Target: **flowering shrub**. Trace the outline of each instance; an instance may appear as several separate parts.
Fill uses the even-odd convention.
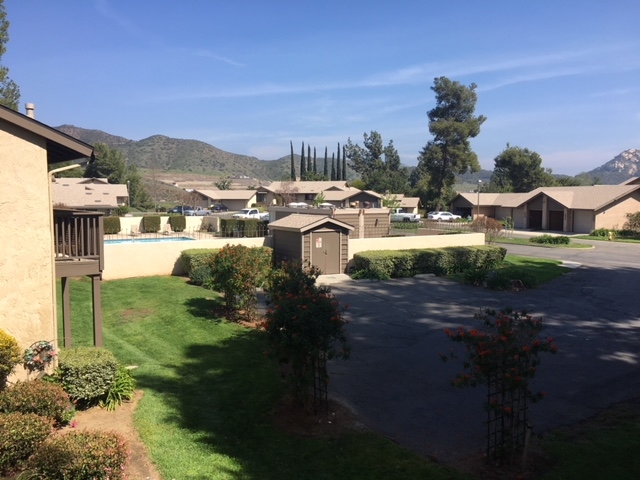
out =
[[[0,475],[9,475],[19,469],[23,461],[33,454],[41,443],[51,434],[53,421],[49,418],[43,417],[33,413],[29,413],[11,412],[13,413],[0,413]]]
[[[454,342],[464,345],[465,355],[463,362],[463,371],[453,379],[453,385],[460,387],[486,385],[488,389],[488,399],[485,404],[488,413],[487,450],[488,457],[502,462],[509,458],[519,447],[526,447],[526,428],[528,428],[528,417],[527,401],[536,402],[544,397],[544,392],[533,392],[530,387],[540,361],[539,355],[544,352],[557,353],[557,348],[552,338],[542,339],[540,335],[544,327],[541,319],[536,319],[524,312],[520,313],[507,308],[499,312],[488,309],[475,315],[482,323],[479,328],[467,329],[461,326],[455,331],[446,329],[445,334]],[[443,360],[456,357],[455,352],[448,355],[441,355]]]
[[[124,478],[124,468],[127,457],[127,449],[124,439],[116,433],[106,433],[86,431],[76,431],[61,435],[53,436],[41,446],[28,462],[30,478],[45,478],[49,480],[120,480]]]
[[[25,369],[29,370],[29,372],[42,371],[53,362],[57,355],[57,352],[52,342],[44,341],[45,340],[36,342],[26,349],[23,356],[23,365]]]
[[[212,288],[224,294],[226,307],[232,311],[244,310],[245,315],[249,318],[253,318],[255,314],[255,308],[257,301],[256,288],[262,286],[266,280],[272,263],[272,250],[268,248],[249,248],[242,245],[226,245],[213,259],[214,278],[211,284]]]
[[[18,382],[0,393],[0,412],[10,412],[31,413],[52,419],[58,426],[66,423],[72,418],[75,413],[71,402],[68,395],[61,386],[40,380]]]
[[[321,273],[316,267],[303,267],[299,262],[285,263],[271,275],[267,290],[272,303],[266,314],[266,319],[263,324],[268,340],[270,356],[289,368],[287,380],[295,398],[307,406],[307,400],[309,391],[317,375],[326,385],[327,377],[326,368],[317,369],[318,360],[337,358],[347,359],[350,352],[345,330],[346,321],[342,315],[347,306],[341,306],[328,287],[319,287],[314,284],[316,279]]]
[[[487,385],[492,378],[501,377],[506,389],[523,389],[530,400],[537,401],[543,398],[543,393],[533,393],[528,386],[535,374],[540,361],[539,355],[544,352],[557,353],[557,347],[552,338],[541,339],[540,335],[544,327],[541,319],[536,319],[524,312],[520,313],[509,309],[500,311],[486,310],[474,315],[483,323],[479,329],[466,329],[460,326],[455,332],[445,328],[445,333],[451,341],[463,344],[466,354],[463,364],[463,372],[457,375],[452,382],[455,386],[462,387],[470,386],[474,387],[480,384]],[[440,355],[445,360],[456,357],[456,354]]]
[[[0,391],[4,387],[7,378],[12,372],[16,365],[20,362],[21,358],[20,349],[17,340],[11,335],[0,329]]]

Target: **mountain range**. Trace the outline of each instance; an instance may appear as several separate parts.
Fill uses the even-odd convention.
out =
[[[57,129],[88,144],[103,143],[122,152],[129,163],[141,169],[159,172],[176,172],[217,176],[248,177],[263,180],[281,180],[290,174],[290,155],[273,160],[263,160],[253,157],[227,152],[201,141],[173,138],[161,135],[156,135],[137,141],[114,135],[98,130],[85,129],[71,125],[60,125]],[[603,184],[617,184],[635,176],[640,176],[640,149],[630,149],[622,152],[614,158],[593,170],[577,175],[587,181],[597,181]],[[492,172],[484,170],[478,173],[461,176],[460,181],[475,183],[479,179],[487,182]],[[298,162],[300,156],[294,155]]]

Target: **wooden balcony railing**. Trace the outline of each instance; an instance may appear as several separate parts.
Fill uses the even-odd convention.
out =
[[[104,234],[102,213],[73,210],[54,209],[54,250],[56,262],[57,277],[91,275],[100,274],[104,268]]]

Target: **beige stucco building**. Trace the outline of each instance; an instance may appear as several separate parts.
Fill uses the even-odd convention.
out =
[[[93,148],[46,125],[10,109],[0,106],[0,217],[3,223],[0,235],[0,327],[17,339],[22,349],[39,340],[57,341],[56,294],[54,251],[52,236],[53,226],[51,191],[51,181],[47,166],[58,162],[74,160],[93,156]],[[20,376],[25,372],[16,372]]]

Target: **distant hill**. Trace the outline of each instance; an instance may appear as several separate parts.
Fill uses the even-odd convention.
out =
[[[208,174],[212,175],[245,176],[267,180],[279,180],[290,172],[290,157],[286,156],[276,160],[260,160],[256,158],[227,152],[201,141],[179,139],[156,135],[137,141],[111,135],[103,131],[85,129],[69,125],[64,125],[55,128],[65,133],[89,144],[104,143],[113,148],[120,150],[125,156],[128,162],[142,169],[154,169],[159,172],[166,171],[176,171],[188,173]]]
[[[636,149],[630,149],[622,152],[614,158],[597,168],[585,173],[593,178],[598,178],[602,184],[618,184],[632,177],[640,176],[640,150]]]
[[[165,172],[176,172],[216,176],[247,177],[264,181],[279,180],[288,177],[290,170],[290,155],[274,160],[263,160],[253,157],[226,152],[202,141],[171,138],[161,135],[156,135],[137,141],[115,136],[99,130],[85,129],[70,125],[63,125],[55,128],[88,144],[104,143],[123,152],[129,163],[146,170],[152,170],[158,173]],[[640,176],[640,150],[630,148],[599,167],[588,172],[581,173],[578,177],[596,179],[603,184],[618,184],[634,176]],[[459,175],[456,184],[464,191],[476,188],[479,180],[486,184],[490,181],[492,171],[482,169],[479,173]],[[300,157],[296,153],[295,161],[298,168]],[[352,178],[353,172],[348,172],[348,178]]]

